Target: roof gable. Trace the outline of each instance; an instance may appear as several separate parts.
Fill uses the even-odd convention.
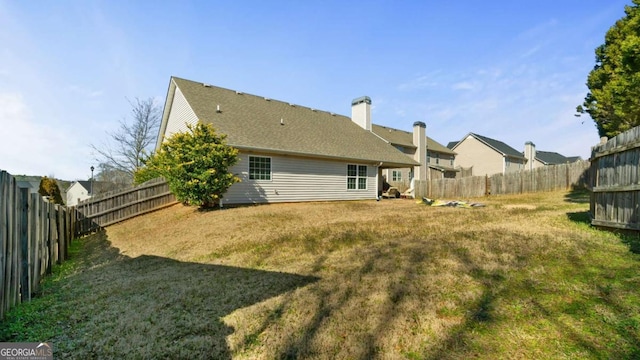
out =
[[[361,128],[348,117],[293,104],[174,77],[171,80],[180,90],[200,121],[212,124],[217,131],[227,135],[227,144],[239,149],[291,154],[306,156],[363,161],[382,162],[388,165],[417,165],[417,163],[372,133]]]
[[[464,137],[461,141],[454,145],[453,148],[454,149],[468,137],[471,136],[504,156],[508,156],[514,158],[525,159],[522,153],[501,141],[493,139],[473,133],[469,133],[468,135]]]

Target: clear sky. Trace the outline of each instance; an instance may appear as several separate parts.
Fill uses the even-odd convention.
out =
[[[589,157],[591,147],[599,141],[596,129],[589,116],[575,117],[575,109],[587,94],[586,77],[595,64],[594,49],[604,42],[605,32],[624,15],[624,8],[631,0],[584,0],[334,1],[330,0],[288,1],[14,1],[0,0],[0,168],[14,175],[46,175],[68,180],[87,180],[95,163],[90,144],[102,145],[132,109],[126,99],[153,97],[163,105],[171,75],[350,116],[351,99],[366,95],[371,97],[373,123],[410,131],[414,121],[426,122],[428,136],[445,145],[472,132],[502,141],[521,151],[526,141],[534,141],[538,150],[555,151],[564,155]]]

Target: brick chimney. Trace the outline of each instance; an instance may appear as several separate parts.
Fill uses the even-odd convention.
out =
[[[525,166],[525,169],[529,170],[533,170],[536,156],[536,148],[534,143],[528,140],[525,144],[524,155],[527,160],[527,162]]]
[[[414,179],[424,181],[422,180],[427,180],[427,173],[428,169],[427,160],[427,152],[426,129],[426,123],[418,121],[413,123],[413,144],[417,147],[416,151],[414,155],[414,160],[420,163],[420,166],[414,166]]]
[[[352,121],[354,122],[364,129],[370,131],[372,130],[371,121],[371,100],[368,96],[365,96],[354,99],[352,102]]]

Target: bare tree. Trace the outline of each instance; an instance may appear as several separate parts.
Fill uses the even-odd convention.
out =
[[[117,175],[113,182],[121,183],[124,177],[129,184],[133,183],[133,175],[137,169],[143,166],[144,161],[150,156],[158,131],[161,118],[161,108],[151,97],[144,101],[136,97],[135,101],[128,100],[132,108],[130,124],[124,119],[120,121],[120,128],[116,131],[108,134],[108,141],[102,146],[91,145],[95,152],[96,160],[99,164],[99,168],[105,172],[101,177],[104,181],[110,174]]]

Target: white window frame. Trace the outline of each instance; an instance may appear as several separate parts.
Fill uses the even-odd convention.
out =
[[[400,170],[392,170],[392,181],[397,182],[401,182],[403,177],[402,175],[402,171]]]
[[[346,179],[346,187],[348,191],[358,191],[367,190],[368,174],[368,167],[365,165],[351,164],[347,164]],[[350,180],[352,179],[356,182],[353,185],[356,187],[350,188]],[[355,166],[355,175],[350,174],[350,172]],[[364,169],[364,175],[361,175],[361,173]]]
[[[263,156],[258,156],[250,155],[248,158],[248,176],[249,180],[256,181],[272,181],[273,176],[272,175],[272,164],[273,162],[271,157]],[[252,178],[253,174],[252,169],[252,160],[255,160],[253,159],[258,159],[263,160],[268,159],[268,166],[269,164],[268,171],[269,169],[268,179],[264,178],[260,178],[266,174],[258,173],[261,175],[257,178]],[[263,170],[261,169],[256,169],[259,170]]]

